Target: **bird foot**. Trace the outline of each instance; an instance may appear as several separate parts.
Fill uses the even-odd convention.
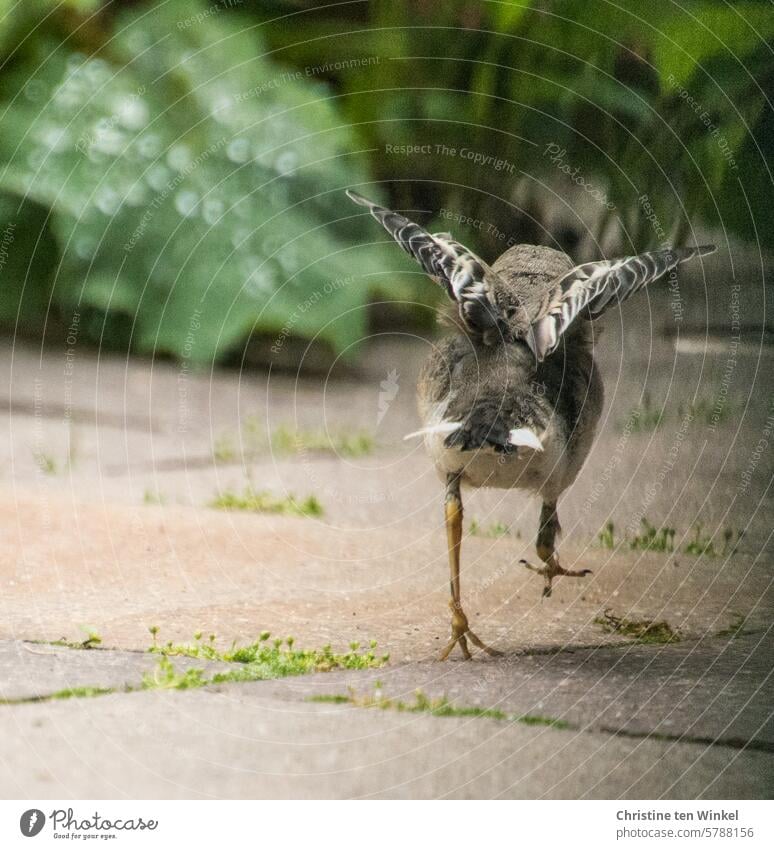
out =
[[[449,604],[452,614],[452,638],[441,654],[440,660],[446,660],[451,652],[455,645],[459,645],[465,660],[472,659],[467,644],[468,637],[473,644],[491,656],[502,656],[502,652],[493,649],[485,644],[469,629],[468,620],[460,604],[452,600]]]
[[[573,577],[584,577],[593,573],[590,569],[572,570],[567,570],[560,566],[555,557],[553,557],[542,567],[538,567],[523,559],[518,562],[530,570],[542,575],[545,579],[545,583],[542,595],[544,598],[552,596],[552,582],[553,578],[558,576]]]

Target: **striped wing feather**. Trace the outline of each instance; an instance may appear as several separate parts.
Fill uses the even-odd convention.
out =
[[[348,197],[356,203],[367,208],[372,215],[407,253],[415,259],[427,274],[443,287],[449,297],[458,304],[460,317],[470,332],[483,337],[484,341],[501,341],[508,329],[495,303],[489,281],[496,275],[480,258],[446,233],[431,234],[399,213],[377,205],[353,191],[347,191]]]
[[[534,319],[532,347],[538,359],[542,360],[557,348],[561,336],[580,313],[584,313],[592,319],[597,317],[613,304],[621,302],[685,261],[714,252],[714,244],[696,247],[650,252],[611,261],[590,262],[576,266],[555,281],[553,292],[545,312]]]

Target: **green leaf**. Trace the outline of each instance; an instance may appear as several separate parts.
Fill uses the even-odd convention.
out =
[[[732,4],[721,4],[713,2],[695,2],[667,17],[658,29],[654,47],[654,60],[662,79],[682,84],[689,78],[696,68],[712,57],[720,54],[733,55],[742,63],[745,56],[759,47],[774,35],[774,16],[770,5],[751,2],[736,2]]]
[[[172,2],[124,18],[110,44],[110,58],[84,56],[62,45],[46,63],[17,71],[19,82],[35,79],[31,94],[6,105],[0,139],[0,188],[28,197],[51,212],[51,228],[62,256],[53,288],[53,303],[64,315],[85,308],[84,332],[100,343],[110,327],[114,338],[144,352],[165,352],[204,364],[245,343],[252,333],[300,335],[324,341],[338,351],[348,349],[364,334],[369,277],[381,267],[368,251],[352,253],[358,243],[373,240],[373,227],[344,199],[343,189],[366,181],[365,162],[353,133],[339,117],[327,87],[269,62],[257,33],[228,14],[210,12],[203,27],[198,17],[208,10],[200,4]]]

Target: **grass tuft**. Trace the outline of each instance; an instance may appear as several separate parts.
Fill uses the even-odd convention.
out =
[[[342,694],[322,694],[320,695],[312,696],[308,698],[308,702],[338,704],[350,703],[350,697]]]
[[[232,491],[225,491],[221,493],[210,503],[211,507],[222,510],[255,512],[312,517],[319,517],[323,515],[324,510],[319,500],[313,494],[302,500],[292,495],[281,497],[274,496],[268,493],[256,491],[251,487],[247,487],[241,495]]]
[[[271,440],[273,450],[283,454],[301,453],[306,451],[332,453],[339,456],[352,457],[359,457],[371,454],[375,446],[375,441],[372,435],[365,431],[341,431],[333,432],[297,429],[292,429],[282,425],[273,432]]]
[[[598,537],[599,543],[602,548],[613,550],[616,547],[615,542],[615,529],[613,521],[608,521],[603,530],[599,532]]]
[[[216,637],[212,633],[204,642],[202,632],[197,632],[191,644],[175,644],[171,641],[162,646],[158,642],[159,627],[154,625],[148,628],[154,640],[147,652],[161,655],[155,667],[149,672],[143,673],[141,686],[126,685],[121,692],[131,693],[140,690],[182,690],[198,688],[212,684],[266,680],[336,669],[358,670],[383,667],[389,660],[389,654],[378,656],[374,653],[378,643],[370,640],[368,650],[361,650],[358,642],[350,643],[351,650],[346,653],[334,653],[329,644],[318,650],[299,650],[294,648],[294,637],[269,641],[270,633],[264,630],[255,642],[239,647],[235,642],[224,652],[215,647]],[[86,686],[66,689],[44,696],[25,699],[0,699],[0,704],[13,704],[28,701],[92,697],[118,692],[111,688]],[[234,668],[208,676],[205,668],[194,668],[178,671],[171,659],[174,655],[233,664]],[[53,644],[77,648],[88,648],[87,642],[73,644],[62,641]]]
[[[224,463],[233,461],[236,457],[236,451],[233,440],[228,434],[223,434],[214,439],[212,451],[215,461]]]
[[[102,638],[94,628],[81,626],[81,630],[86,634],[85,638],[81,641],[68,641],[65,636],[58,640],[51,642],[51,645],[59,646],[74,649],[90,649],[95,648],[102,643]]]
[[[632,433],[640,433],[653,431],[659,428],[662,423],[664,412],[663,408],[655,407],[652,403],[650,393],[645,391],[642,402],[631,410],[625,422],[621,424],[619,429],[625,432]]]
[[[495,521],[484,527],[475,517],[471,522],[469,529],[469,534],[473,536],[493,538],[497,538],[511,534],[511,530],[509,526],[499,521]]]
[[[684,554],[711,557],[733,555],[737,553],[739,544],[743,537],[744,531],[728,527],[724,528],[722,533],[723,541],[722,549],[716,549],[713,540],[714,534],[708,536],[703,533],[703,523],[697,523],[694,527],[693,537],[681,548]],[[632,550],[675,553],[675,543],[676,529],[664,526],[659,529],[644,516],[641,520],[642,530],[631,538],[625,533],[623,541]],[[616,550],[615,525],[609,520],[597,536],[600,547],[611,550]]]
[[[634,536],[629,542],[629,546],[631,550],[652,551],[670,553],[674,551],[674,539],[676,532],[674,528],[662,527],[658,529],[647,520],[644,516],[641,520],[642,531]]]

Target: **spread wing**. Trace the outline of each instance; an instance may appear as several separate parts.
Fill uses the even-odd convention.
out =
[[[414,258],[429,276],[442,286],[450,298],[458,304],[460,317],[468,330],[488,344],[493,344],[509,337],[507,324],[500,312],[493,297],[494,284],[497,275],[485,262],[446,233],[432,234],[398,213],[375,204],[353,191],[346,191],[347,196],[356,203],[367,208],[372,215],[410,256]]]
[[[556,349],[562,334],[582,312],[592,319],[597,317],[611,305],[619,303],[682,263],[695,257],[713,253],[716,249],[713,244],[695,247],[651,252],[612,261],[591,262],[579,265],[557,278],[542,313],[533,318],[532,339],[528,341],[538,360],[542,360]]]

